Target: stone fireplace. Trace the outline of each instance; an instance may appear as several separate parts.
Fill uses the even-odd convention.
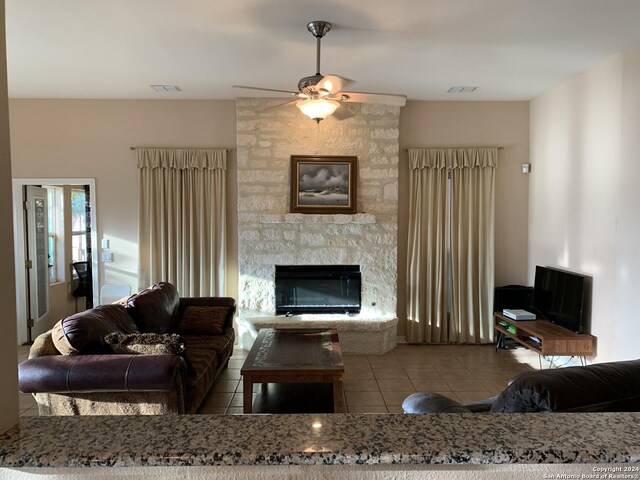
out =
[[[282,101],[278,99],[239,98],[237,102],[238,220],[239,331],[249,318],[252,325],[255,318],[272,319],[275,312],[274,278],[276,265],[360,265],[362,279],[361,313],[343,320],[351,322],[363,321],[358,327],[364,328],[366,323],[377,321],[392,329],[395,343],[397,259],[398,160],[399,108],[381,105],[348,104],[354,115],[343,122],[330,117],[317,124],[300,113],[295,106],[266,109]],[[353,155],[358,157],[357,214],[315,215],[289,213],[290,155]]]

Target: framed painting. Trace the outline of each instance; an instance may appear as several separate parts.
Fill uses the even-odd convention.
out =
[[[292,155],[291,160],[291,168],[290,209],[291,213],[334,214],[338,213],[356,214],[357,186],[357,156],[304,156]]]

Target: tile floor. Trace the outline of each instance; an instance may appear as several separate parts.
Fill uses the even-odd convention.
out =
[[[344,387],[346,404],[348,413],[402,413],[401,403],[409,394],[419,391],[439,392],[463,403],[486,398],[502,391],[510,377],[524,370],[538,369],[538,355],[525,349],[502,350],[496,351],[492,345],[398,345],[395,349],[381,356],[344,355],[345,372]],[[242,414],[242,385],[240,369],[247,355],[246,351],[236,349],[227,370],[222,373],[211,393],[204,401],[200,413],[209,414]],[[32,395],[20,394],[20,416],[37,415],[37,408]],[[28,357],[28,347],[19,346],[18,358],[21,362]]]
[[[345,370],[344,387],[346,404],[348,413],[402,413],[401,403],[409,394],[419,391],[439,392],[463,403],[486,398],[499,393],[504,389],[509,378],[524,370],[538,369],[538,355],[524,349],[502,350],[496,351],[492,345],[398,345],[395,349],[382,356],[344,355]],[[240,351],[232,357],[228,370],[224,372],[201,408],[201,413],[218,414],[242,414],[242,384],[239,370],[248,352]]]

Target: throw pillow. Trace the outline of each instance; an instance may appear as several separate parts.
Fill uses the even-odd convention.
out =
[[[178,334],[157,334],[153,333],[137,334],[129,334],[111,333],[105,337],[105,341],[111,348],[114,354],[171,354],[184,355],[185,351],[184,341]]]
[[[185,309],[180,323],[178,327],[178,333],[186,335],[219,335],[224,333],[226,318],[229,312],[229,307],[211,306],[190,306]]]

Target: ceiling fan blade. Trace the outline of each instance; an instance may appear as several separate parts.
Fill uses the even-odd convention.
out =
[[[344,99],[345,102],[364,103],[375,103],[396,106],[405,106],[407,99],[405,95],[358,92],[339,92],[349,98]]]
[[[255,90],[267,91],[276,92],[287,93],[293,95],[298,95],[299,92],[297,92],[286,90],[275,89],[259,87],[252,86],[238,85],[232,85],[232,88],[248,89]]]
[[[332,115],[337,120],[344,120],[352,117],[354,114],[349,108],[344,105],[340,105]]]
[[[299,99],[291,99],[293,100],[288,100],[285,102],[280,103],[273,105],[257,110],[259,112],[263,112],[272,110],[278,108],[283,107],[297,101]]]
[[[316,86],[316,89],[319,91],[324,90],[330,93],[336,93],[341,91],[349,85],[355,82],[350,79],[337,75],[332,74],[328,74],[323,76]]]

